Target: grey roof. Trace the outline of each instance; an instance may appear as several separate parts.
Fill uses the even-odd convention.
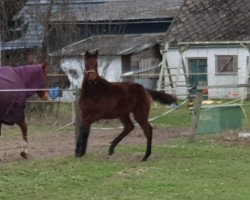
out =
[[[65,21],[66,23],[70,21],[83,21],[88,22],[118,20],[133,20],[167,18],[172,18],[177,12],[183,0],[154,0],[154,2],[151,0],[73,0],[69,1],[61,0],[55,0],[52,8],[49,4],[50,0],[29,0],[26,4],[15,18],[23,17],[28,27],[23,36],[16,40],[5,43],[3,43],[1,49],[6,50],[42,47],[42,44],[44,36],[44,26],[48,22],[46,18],[48,10],[51,9],[52,13],[51,18],[51,22]],[[65,4],[62,2],[69,2]]]
[[[164,18],[173,18],[182,4],[183,0],[122,0],[118,1],[111,1],[104,3],[94,4],[96,5],[80,3],[76,4],[69,4],[64,8],[69,10],[70,15],[66,14],[58,10],[52,15],[51,21],[87,21],[92,22],[96,21],[125,20],[151,19]]]
[[[21,38],[3,43],[2,42],[1,49],[2,50],[6,51],[10,50],[27,49],[39,48],[42,48],[42,45],[44,37],[44,29],[42,25],[37,22],[30,22],[25,33]]]
[[[118,21],[127,20],[150,19],[167,18],[173,18],[176,14],[181,5],[184,0],[154,0],[152,3],[152,0],[73,0],[69,1],[57,0],[51,5],[49,0],[29,0],[26,5],[22,10],[22,14],[30,13],[30,12],[34,13],[38,16],[46,16],[48,10],[51,9],[50,22],[67,22],[71,21],[78,22],[90,22],[103,21],[120,20]]]
[[[186,0],[184,4],[179,11],[178,16],[174,20],[174,21],[169,29],[167,40],[171,43],[183,42],[206,41],[243,41],[250,40],[250,0]]]
[[[50,54],[50,56],[70,56],[83,55],[87,49],[89,51],[98,50],[100,55],[127,55],[131,53],[140,51],[155,45],[159,43],[165,36],[165,34],[130,34],[128,35],[115,35],[93,36],[91,37],[70,45]]]

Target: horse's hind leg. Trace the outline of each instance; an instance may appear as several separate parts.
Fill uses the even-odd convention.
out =
[[[147,116],[142,114],[144,113],[134,113],[134,117],[135,119],[143,130],[143,132],[146,137],[147,141],[146,152],[142,160],[143,161],[147,161],[147,160],[151,153],[152,143],[152,128],[148,121],[147,117],[144,116]]]
[[[142,157],[142,161],[147,161],[147,160],[151,153],[152,143],[152,128],[150,124],[149,125],[148,121],[146,121],[143,123],[138,122],[141,127],[143,130],[144,134],[146,137],[147,141],[146,152],[143,158]]]
[[[25,122],[20,122],[22,123],[17,123],[20,128],[21,128],[22,134],[23,139],[22,150],[20,154],[23,158],[27,158],[28,156],[28,148],[27,133],[27,126]]]
[[[90,129],[90,125],[88,124],[81,123],[79,126],[79,133],[78,138],[76,143],[75,156],[76,157],[81,157],[86,154],[87,145]]]
[[[2,124],[0,122],[0,137],[1,135],[1,130]]]
[[[119,134],[111,143],[109,150],[109,155],[112,155],[114,153],[114,149],[120,141],[134,129],[134,126],[129,116],[130,115],[126,115],[128,116],[122,117],[119,118],[123,125],[124,125],[124,129],[123,129],[122,133]]]
[[[142,161],[147,161],[147,160],[151,153],[152,143],[152,128],[150,124],[149,124],[147,120],[147,123],[143,124],[143,125],[139,123],[142,128],[147,140],[147,144],[145,156],[143,157]]]

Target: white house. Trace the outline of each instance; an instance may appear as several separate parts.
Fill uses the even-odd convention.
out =
[[[60,100],[67,101],[71,101],[75,99],[74,93],[76,89],[80,89],[82,84],[85,64],[84,63],[84,56],[71,56],[66,58],[62,58],[60,61],[60,67],[64,72],[67,76],[68,79],[70,83],[69,87],[62,91],[62,95],[60,99]],[[107,80],[113,82],[115,82],[120,81],[121,73],[121,58],[118,56],[109,56],[111,57],[100,56],[98,59],[98,73]]]
[[[164,44],[168,47],[165,53],[167,63],[176,85],[176,93],[184,97],[187,92],[187,87],[197,86],[198,81],[205,81],[208,87],[208,98],[246,98],[248,93],[246,85],[249,84],[250,52],[250,17],[249,15],[250,1],[235,1],[235,4],[228,1],[198,0],[186,0],[184,4],[179,11],[179,13],[173,22],[169,30]]]
[[[83,78],[84,66],[85,66],[84,61],[84,56],[71,56],[73,57],[62,58],[60,61],[60,66],[65,73],[68,77],[70,82],[71,83],[70,88],[80,88],[82,83]],[[106,57],[101,55],[98,59],[98,73],[107,80],[111,82],[116,82],[120,80],[121,74],[122,73],[121,66],[121,57],[119,56],[112,56]]]
[[[232,45],[226,46],[222,44],[214,46],[210,44],[211,45],[205,46],[192,46],[183,52],[182,58],[180,53],[178,49],[174,48],[170,48],[167,53],[167,57],[168,63],[173,74],[176,74],[178,68],[181,64],[181,60],[183,59],[184,65],[186,72],[188,76],[188,81],[191,87],[196,87],[199,81],[205,81],[206,84],[212,88],[208,88],[208,98],[246,98],[247,92],[247,88],[240,85],[248,84],[249,70],[249,51],[243,47],[239,45]],[[183,97],[187,94],[187,87],[185,87],[183,83],[185,83],[184,72],[181,65],[181,71],[178,80],[176,80],[177,76],[176,75],[174,81],[177,81],[177,85],[176,94]],[[213,88],[212,86],[217,86],[217,88]]]

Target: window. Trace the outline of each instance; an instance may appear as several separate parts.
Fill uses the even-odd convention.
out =
[[[219,55],[217,56],[216,57],[216,74],[236,74],[238,70],[238,59],[236,55]]]
[[[204,81],[206,85],[207,83],[207,59],[205,58],[192,58],[188,59],[188,68],[189,72],[188,76],[189,78],[189,82],[192,87],[196,87],[198,85],[199,81]]]

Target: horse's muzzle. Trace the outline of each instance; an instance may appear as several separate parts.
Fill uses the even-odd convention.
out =
[[[49,99],[49,92],[47,90],[45,93],[41,98],[41,100],[46,101]]]

